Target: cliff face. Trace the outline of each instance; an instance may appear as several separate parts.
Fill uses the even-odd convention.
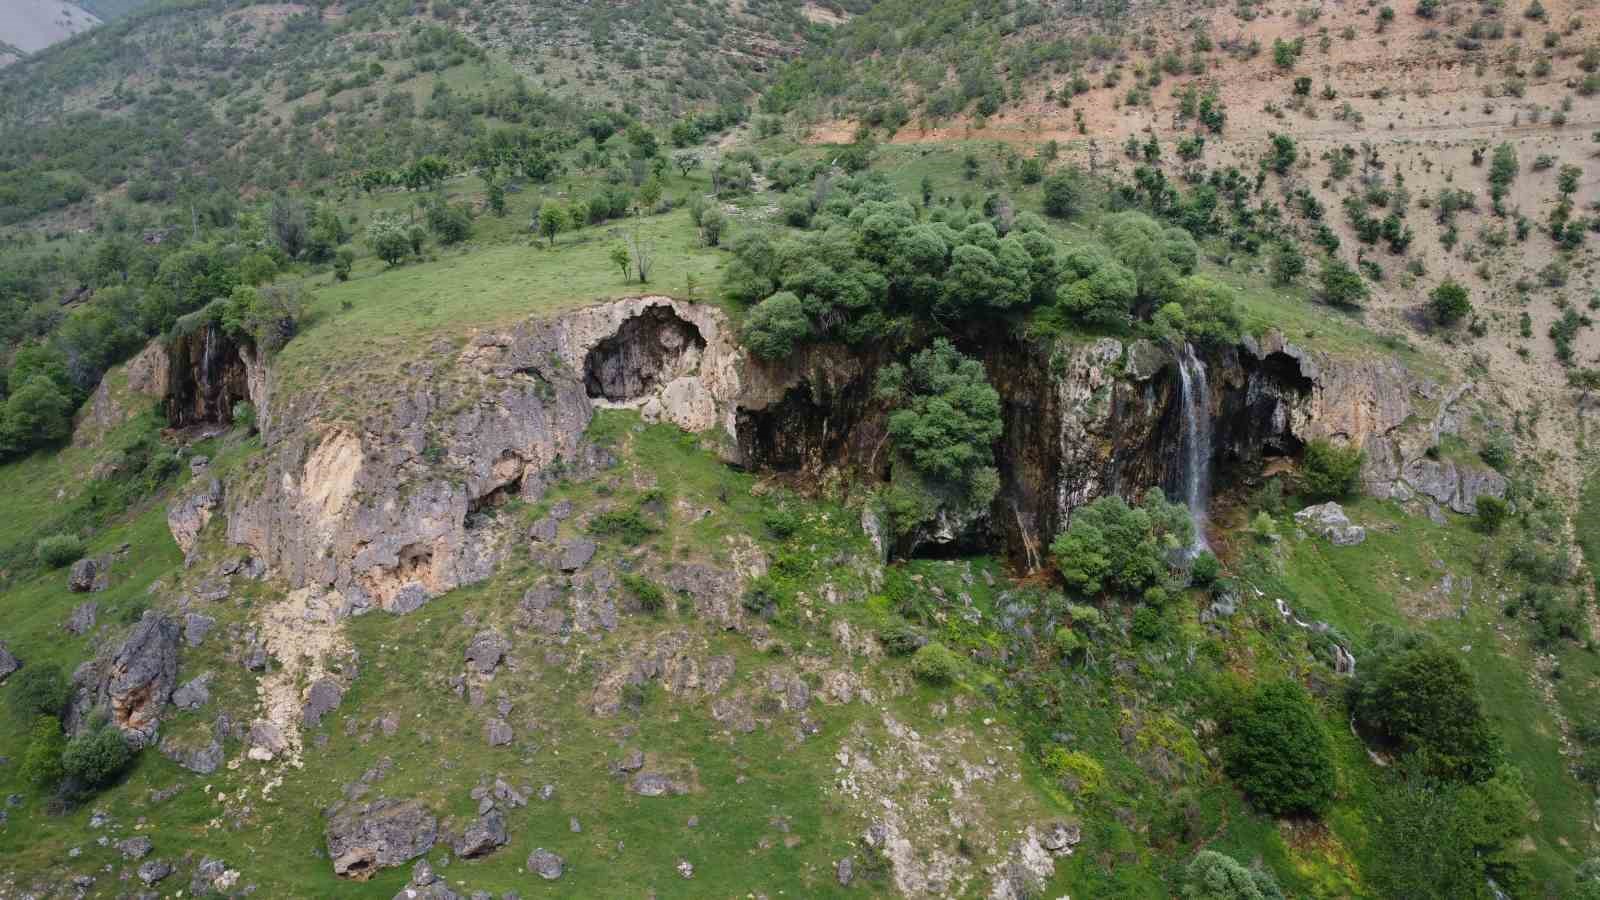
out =
[[[331,420],[311,394],[274,405],[263,462],[226,491],[227,536],[265,559],[293,586],[329,592],[337,612],[408,611],[438,593],[486,577],[516,539],[493,515],[507,497],[538,498],[552,477],[607,465],[607,453],[583,440],[595,408],[623,406],[704,435],[730,463],[791,479],[811,490],[831,484],[862,497],[888,476],[887,411],[871,391],[884,351],[812,346],[779,366],[753,362],[736,346],[721,311],[655,296],[605,304],[472,339],[463,349],[418,363],[411,387],[396,390],[358,424]],[[1004,400],[1004,434],[995,449],[1002,487],[989,510],[903,540],[893,550],[904,554],[1000,547],[1027,568],[1042,566],[1048,544],[1078,506],[1110,493],[1134,497],[1154,485],[1178,495],[1184,471],[1178,362],[1170,351],[1146,341],[1043,341],[991,334],[967,336],[961,349],[981,359]],[[1388,361],[1331,361],[1272,336],[1205,352],[1208,390],[1203,405],[1215,425],[1210,463],[1218,489],[1271,456],[1294,457],[1308,440],[1323,437],[1367,448],[1366,486],[1377,495],[1403,497],[1422,491],[1460,509],[1474,493],[1495,492],[1497,475],[1486,470],[1422,465],[1422,449],[1459,424],[1465,390],[1447,392]],[[196,417],[222,412],[243,397],[265,396],[271,378],[243,352],[201,342],[186,342],[173,358],[169,407]],[[1434,422],[1419,430],[1419,405],[1438,404]]]

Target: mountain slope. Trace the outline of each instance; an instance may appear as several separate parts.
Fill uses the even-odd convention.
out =
[[[0,44],[18,50],[23,54],[33,54],[98,24],[103,20],[82,7],[62,0],[14,0],[0,9]]]

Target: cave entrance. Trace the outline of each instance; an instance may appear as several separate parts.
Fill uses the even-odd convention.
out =
[[[681,319],[670,306],[652,306],[623,322],[614,334],[602,340],[587,352],[584,364],[584,379],[587,396],[623,404],[649,396],[674,379],[697,372],[706,343],[695,325]]]
[[[170,425],[175,428],[232,424],[235,406],[249,400],[248,376],[240,344],[213,324],[204,324],[194,329],[176,334],[168,346],[169,371],[166,413]]]

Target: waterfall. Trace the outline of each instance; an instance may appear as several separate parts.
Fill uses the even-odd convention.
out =
[[[1205,368],[1190,343],[1185,342],[1178,356],[1183,422],[1182,451],[1182,486],[1185,502],[1194,524],[1194,540],[1187,554],[1192,557],[1209,548],[1204,535],[1210,489],[1212,425],[1208,407],[1209,392]]]

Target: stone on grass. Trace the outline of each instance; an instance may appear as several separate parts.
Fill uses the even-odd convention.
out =
[[[493,673],[510,648],[507,639],[496,631],[489,630],[477,634],[469,644],[465,652],[465,657],[469,665],[480,674],[488,675]]]
[[[527,859],[527,869],[545,880],[553,881],[561,878],[564,872],[564,858],[542,847],[536,849]]]
[[[486,855],[508,842],[508,833],[503,815],[497,810],[490,810],[466,829],[456,847],[457,855],[463,858],[478,858]]]
[[[169,861],[158,859],[141,864],[137,871],[139,879],[147,885],[153,885],[163,880],[172,874],[173,866]]]
[[[191,647],[199,647],[216,623],[214,618],[196,613],[188,613],[185,619],[184,637],[187,644]]]
[[[561,545],[561,553],[558,565],[561,570],[568,573],[574,572],[586,566],[594,556],[597,548],[595,542],[587,539],[580,538],[567,541]]]
[[[97,621],[98,605],[95,601],[86,601],[75,608],[71,616],[64,626],[65,630],[71,634],[81,636],[93,630]]]
[[[1348,546],[1358,544],[1364,541],[1366,535],[1365,528],[1351,523],[1342,507],[1336,502],[1330,501],[1325,503],[1304,508],[1294,515],[1296,522],[1309,531],[1328,540],[1336,546]]]
[[[425,853],[432,848],[437,838],[437,819],[416,800],[404,801],[380,799],[371,803],[348,807],[330,819],[324,831],[328,855],[334,862],[335,874],[349,879],[366,880],[379,868],[398,866]]]
[[[10,675],[22,667],[21,661],[10,652],[5,642],[0,640],[0,683],[4,682]]]
[[[512,741],[514,736],[511,726],[503,720],[496,718],[485,724],[485,740],[491,746],[502,746],[509,745]]]
[[[137,836],[117,842],[115,847],[125,860],[139,860],[149,855],[153,848],[153,843],[150,838],[143,836]]]
[[[312,682],[302,712],[302,721],[305,728],[317,728],[325,715],[338,707],[344,694],[344,688],[336,679],[324,677]]]

